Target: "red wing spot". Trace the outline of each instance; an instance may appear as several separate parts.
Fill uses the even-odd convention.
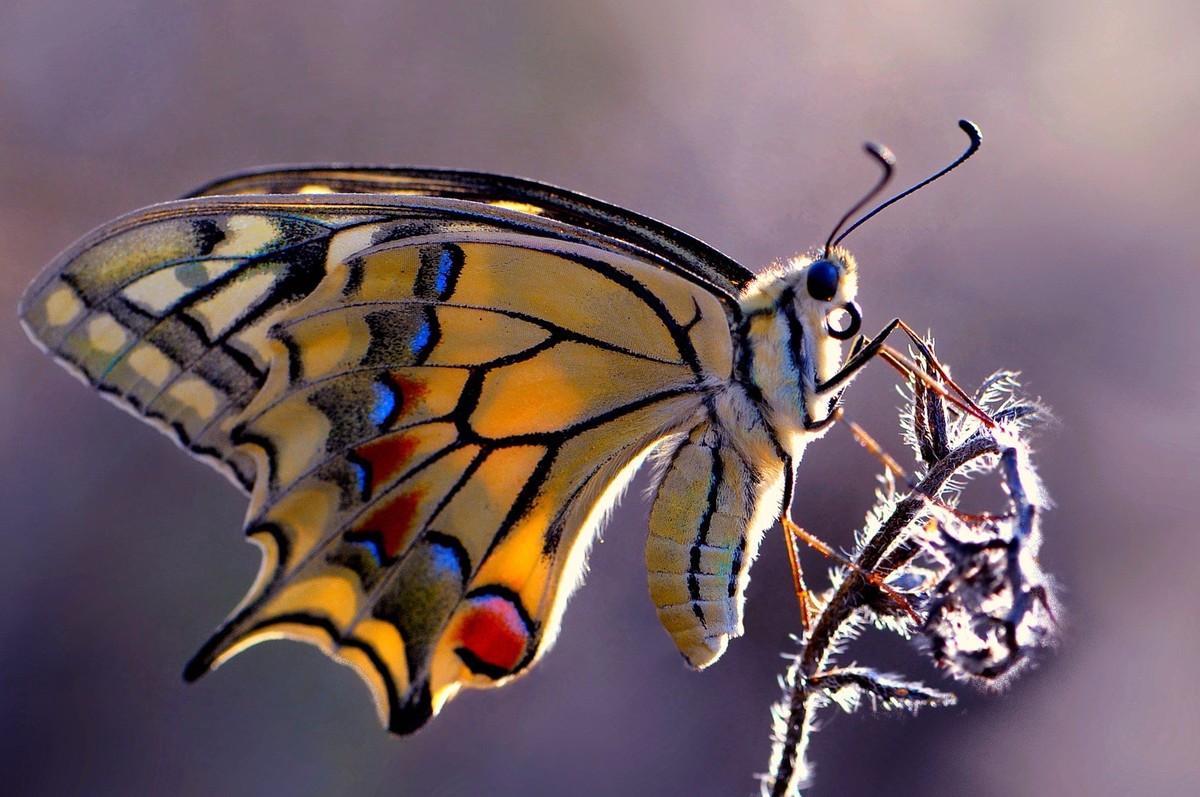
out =
[[[419,441],[413,437],[402,435],[395,435],[381,438],[360,446],[354,451],[355,455],[369,466],[371,493],[375,492],[382,486],[391,483],[412,458]]]
[[[462,623],[460,633],[460,656],[464,652],[477,663],[482,664],[484,668],[472,667],[477,670],[493,669],[497,674],[511,673],[519,665],[525,654],[529,641],[529,632],[523,620],[513,603],[501,596],[489,595],[471,600],[471,606]]]
[[[428,395],[429,388],[426,383],[409,375],[392,372],[388,375],[394,384],[400,400],[400,416],[406,415]]]
[[[384,556],[394,558],[406,549],[412,540],[416,529],[415,520],[420,503],[424,497],[424,492],[420,490],[411,490],[386,499],[361,522],[357,524],[356,531],[363,532],[374,532],[380,534]]]

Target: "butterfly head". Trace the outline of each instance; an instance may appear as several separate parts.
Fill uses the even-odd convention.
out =
[[[812,336],[819,340],[822,332],[837,340],[849,340],[859,333],[862,320],[860,309],[855,301],[857,290],[857,266],[852,254],[840,247],[833,247],[798,263],[799,267],[789,280],[792,284],[798,316],[806,321]]]
[[[743,297],[743,306],[751,315],[764,312],[775,312],[803,328],[803,334],[796,337],[816,344],[827,340],[844,341],[852,338],[860,332],[862,321],[861,311],[855,299],[857,292],[857,264],[850,252],[841,247],[819,248],[805,255],[797,256],[762,273],[748,288]]]
[[[857,264],[850,252],[838,245],[827,249],[822,248],[794,257],[763,272],[749,285],[742,297],[742,305],[748,315],[774,314],[803,330],[791,329],[795,340],[805,339],[811,344],[852,339],[860,331],[862,322],[861,311],[856,301],[857,289]]]
[[[770,406],[778,427],[799,432],[828,413],[828,397],[822,397],[815,387],[835,374],[842,362],[842,343],[858,335],[863,320],[857,301],[857,263],[850,253],[838,245],[797,256],[763,272],[748,286],[740,301],[748,322],[744,345],[750,353],[751,377]]]

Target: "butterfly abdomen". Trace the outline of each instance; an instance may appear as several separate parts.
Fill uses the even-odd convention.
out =
[[[730,638],[741,635],[749,566],[757,555],[764,533],[778,517],[786,478],[784,459],[774,452],[768,428],[761,421],[741,427],[742,420],[758,414],[745,397],[725,397],[724,401],[713,402],[708,419],[696,425],[687,435],[672,441],[673,447],[663,453],[665,465],[651,512],[646,556],[651,596],[662,623],[686,659],[696,668],[706,667],[722,654]],[[757,452],[758,462],[748,459],[744,451]],[[740,424],[736,433],[730,431],[730,424]]]

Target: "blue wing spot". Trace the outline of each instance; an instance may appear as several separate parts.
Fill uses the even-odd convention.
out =
[[[359,494],[366,497],[368,488],[368,469],[367,464],[349,459],[348,462],[354,469],[355,484]]]
[[[469,556],[459,540],[453,537],[437,531],[430,530],[425,533],[426,551],[427,560],[426,566],[430,568],[429,575],[433,580],[445,580],[458,583],[460,587],[465,587],[467,579],[472,570]]]
[[[358,545],[367,550],[378,564],[382,565],[382,558],[380,550],[375,540],[368,538],[363,538],[350,541],[354,544]]]
[[[395,390],[389,385],[382,381],[376,381],[372,383],[373,399],[370,415],[371,421],[378,427],[382,427],[392,415],[396,408],[397,400]]]
[[[435,288],[439,296],[444,297],[449,289],[451,276],[454,266],[454,257],[449,249],[444,249],[440,254],[435,282]]]
[[[420,247],[419,254],[420,264],[414,284],[414,295],[425,300],[445,301],[453,294],[459,273],[463,266],[465,257],[461,248],[452,244],[438,245],[433,244]]]
[[[433,568],[444,577],[451,577],[457,580],[462,578],[462,561],[458,552],[446,546],[435,544],[430,546],[433,554]]]
[[[414,335],[410,342],[410,348],[414,356],[420,357],[429,344],[431,339],[431,332],[428,320],[422,322],[418,330]]]

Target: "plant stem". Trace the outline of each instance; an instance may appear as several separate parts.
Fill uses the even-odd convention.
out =
[[[867,600],[869,591],[876,589],[857,572],[850,570],[821,612],[806,641],[801,655],[797,656],[788,669],[787,680],[792,686],[786,713],[786,732],[781,755],[768,779],[771,797],[794,797],[799,794],[800,780],[807,769],[799,764],[807,742],[813,691],[808,688],[810,679],[818,675],[828,659],[842,627]],[[894,550],[899,543],[903,546],[905,533],[927,504],[928,497],[937,495],[948,480],[963,466],[982,456],[1000,453],[1000,448],[988,429],[981,429],[930,466],[928,472],[913,491],[898,503],[888,518],[862,547],[855,563],[861,571],[885,577],[910,560],[919,550],[916,545]]]

